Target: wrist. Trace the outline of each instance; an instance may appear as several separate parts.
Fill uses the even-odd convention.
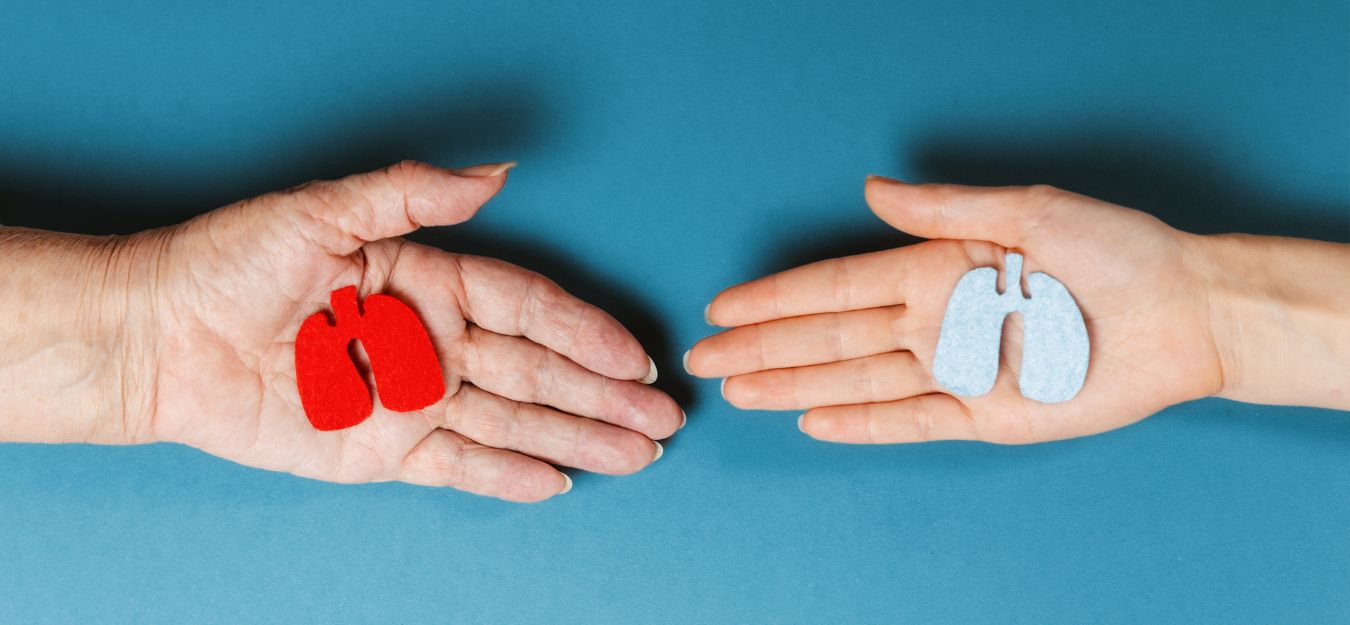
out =
[[[37,442],[82,442],[120,444],[151,442],[153,412],[154,318],[150,295],[154,232],[126,237],[93,237],[11,228],[0,229],[0,261],[7,269],[0,281],[6,296],[0,304],[0,317],[9,321],[0,327],[0,394],[0,439]]]
[[[1198,237],[1198,247],[1203,250],[1204,280],[1211,326],[1224,378],[1218,396],[1256,403],[1313,406],[1350,409],[1350,293],[1344,288],[1345,272],[1350,265],[1350,246],[1309,240],[1232,234]]]

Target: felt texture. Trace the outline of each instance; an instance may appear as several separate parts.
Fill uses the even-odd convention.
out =
[[[893,247],[911,241],[874,217],[861,194],[866,172],[916,181],[998,185],[1043,182],[1153,213],[1194,233],[1243,231],[1350,241],[1350,4],[1344,0],[1216,2],[894,2],[521,2],[107,2],[5,2],[0,34],[0,223],[110,235],[177,223],[201,210],[313,179],[330,179],[415,157],[445,166],[520,160],[503,190],[466,225],[419,230],[411,239],[451,251],[501,258],[538,271],[624,321],[656,359],[662,387],[688,411],[688,425],[667,441],[663,458],[631,477],[572,471],[573,491],[528,507],[448,489],[399,484],[336,485],[248,468],[181,446],[0,445],[0,624],[463,623],[475,625],[904,624],[1005,625],[1346,625],[1350,602],[1350,419],[1342,412],[1199,399],[1102,435],[1040,445],[995,446],[971,442],[867,446],[825,445],[798,432],[795,411],[747,413],[720,399],[719,381],[682,375],[680,353],[712,332],[701,311],[722,288],[812,261]],[[969,265],[938,286],[926,361],[930,365],[946,297]],[[398,291],[441,342],[433,313]],[[1062,270],[1039,268],[1062,280],[1076,299],[1088,292]],[[1091,370],[1106,363],[1094,325]]]
[[[1090,354],[1085,323],[1078,306],[1064,286],[1051,276],[1037,271],[1027,277],[1029,296],[1024,297],[1021,289],[1022,255],[1010,252],[1005,258],[1004,287],[1002,294],[996,290],[997,269],[986,267],[974,269],[962,276],[949,299],[941,328],[934,364],[934,377],[948,390],[960,396],[980,396],[993,389],[999,370],[999,357],[1004,321],[1009,314],[1020,313],[1023,318],[1024,336],[1018,388],[1023,396],[1046,404],[1071,400],[1081,388],[1086,376]]]
[[[353,341],[359,340],[368,356],[380,402],[388,409],[398,412],[418,410],[437,402],[445,393],[443,374],[428,333],[414,312],[397,298],[382,294],[371,295],[364,300],[364,310],[358,305],[356,288],[352,286],[333,291],[330,298],[335,321],[331,325],[325,312],[316,313],[304,321],[297,336],[295,357],[297,382],[304,412],[316,429],[330,431],[352,427],[364,421],[373,411],[371,394],[349,351]]]

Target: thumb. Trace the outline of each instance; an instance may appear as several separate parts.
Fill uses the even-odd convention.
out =
[[[467,221],[504,186],[507,172],[516,162],[485,164],[452,170],[414,161],[404,161],[377,171],[353,175],[337,180],[306,185],[295,191],[296,208],[333,232],[337,236],[320,238],[331,253],[342,255],[353,253],[365,243],[403,235],[425,226],[449,225]]]
[[[1017,187],[979,187],[944,184],[910,184],[879,176],[869,176],[865,185],[865,197],[873,212],[895,228],[914,235],[931,239],[965,239],[990,241],[1005,247],[1023,247],[1029,235],[1045,218],[1056,203],[1054,195],[1062,192],[1047,186]]]

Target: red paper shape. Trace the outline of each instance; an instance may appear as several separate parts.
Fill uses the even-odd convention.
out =
[[[300,398],[307,417],[317,430],[330,431],[352,427],[364,421],[373,411],[371,394],[348,349],[353,340],[360,340],[369,358],[381,404],[392,411],[406,412],[424,408],[440,400],[445,392],[443,373],[427,330],[409,307],[395,297],[382,294],[369,295],[359,307],[356,287],[350,286],[333,291],[330,296],[335,324],[323,312],[315,313],[303,322],[296,339],[295,365]]]

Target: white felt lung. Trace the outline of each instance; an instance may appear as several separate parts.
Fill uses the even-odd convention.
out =
[[[1038,272],[1027,277],[1029,297],[1024,297],[1021,288],[1022,255],[1010,252],[1005,258],[1005,290],[1001,295],[996,288],[998,270],[988,267],[971,270],[959,280],[947,303],[934,362],[934,376],[945,389],[959,396],[980,396],[992,390],[999,371],[999,356],[1004,320],[1010,313],[1017,312],[1023,316],[1024,338],[1019,388],[1023,396],[1046,404],[1071,400],[1083,386],[1089,362],[1089,344],[1084,320],[1076,303],[1065,287],[1051,276]]]

